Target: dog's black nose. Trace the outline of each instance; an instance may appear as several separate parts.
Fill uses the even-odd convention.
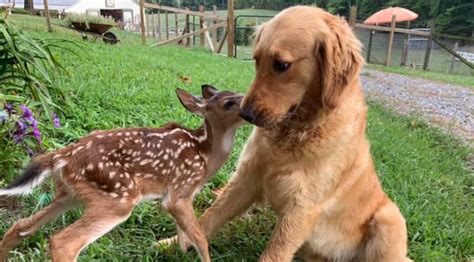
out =
[[[245,120],[251,123],[254,123],[255,117],[254,113],[251,107],[243,107],[245,108],[241,108],[240,111],[239,116]]]

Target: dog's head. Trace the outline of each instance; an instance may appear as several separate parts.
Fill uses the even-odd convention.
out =
[[[353,80],[357,79],[360,69],[364,62],[360,52],[361,45],[354,35],[346,22],[341,18],[332,15],[318,8],[312,7],[297,6],[285,10],[260,28],[256,34],[254,58],[256,63],[256,76],[242,104],[240,115],[248,121],[262,127],[270,127],[284,121],[304,107],[306,111],[317,111],[321,109],[335,109],[339,104],[339,99],[343,91]]]

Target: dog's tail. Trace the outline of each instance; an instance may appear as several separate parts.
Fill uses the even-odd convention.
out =
[[[63,159],[56,161],[53,160],[54,154],[46,154],[34,159],[26,168],[21,176],[16,179],[10,184],[4,188],[0,190],[0,196],[5,195],[25,195],[29,193],[36,187],[42,183],[51,173],[57,171],[62,168],[67,164],[67,161]]]

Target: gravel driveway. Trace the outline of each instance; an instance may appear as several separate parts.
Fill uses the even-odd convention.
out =
[[[474,89],[417,78],[365,69],[362,75],[362,83],[368,100],[373,100],[385,105],[404,115],[413,115],[418,116],[428,124],[439,128],[445,132],[452,134],[461,138],[463,141],[472,146],[474,139]]]

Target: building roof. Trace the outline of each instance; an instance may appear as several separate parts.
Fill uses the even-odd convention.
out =
[[[48,1],[49,9],[53,10],[66,9],[70,7],[75,4],[79,0],[50,0]],[[37,9],[44,9],[43,2],[43,0],[33,0],[34,8]],[[15,3],[15,7],[18,8],[23,8],[25,0],[16,0]],[[0,0],[0,5],[4,4],[5,3],[11,3],[14,1],[10,0],[11,1],[5,0]]]
[[[132,10],[138,14],[139,7],[138,3],[133,0],[113,0],[113,6],[111,7],[106,6],[106,0],[80,0],[75,4],[66,9],[66,12],[80,13],[84,13],[89,10],[110,9],[117,9]]]

